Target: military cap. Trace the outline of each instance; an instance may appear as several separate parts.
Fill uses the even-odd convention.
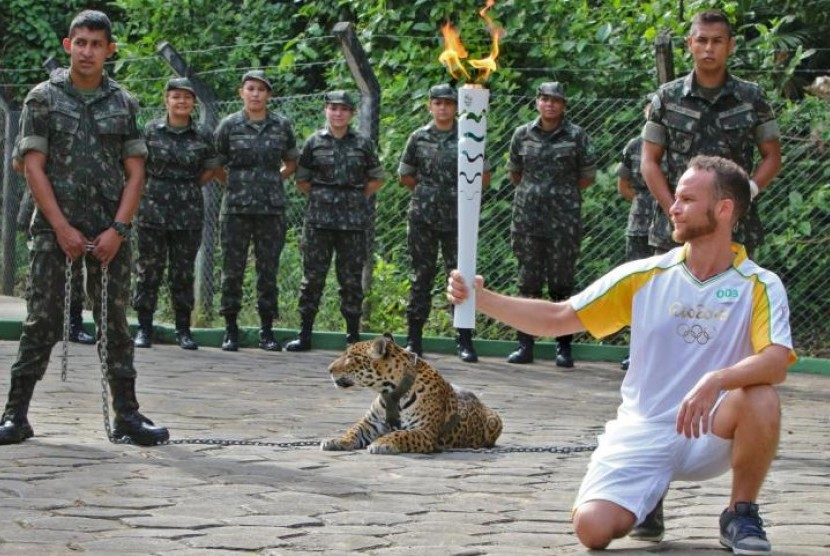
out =
[[[558,97],[564,100],[566,99],[565,95],[564,88],[559,82],[545,82],[540,85],[537,89],[537,97],[542,96]]]
[[[444,99],[451,100],[457,102],[457,92],[451,85],[447,84],[439,84],[432,87],[429,91],[429,99]]]
[[[250,70],[243,75],[242,80],[242,84],[250,80],[254,80],[262,82],[267,88],[270,92],[272,89],[272,85],[270,81],[266,76],[264,70]]]
[[[190,80],[186,78],[180,77],[176,77],[168,80],[165,87],[165,91],[176,90],[183,90],[188,91],[195,96],[196,94],[195,90]]]
[[[355,109],[355,101],[351,94],[343,90],[329,91],[325,95],[325,104],[342,104],[347,106],[351,109]]]

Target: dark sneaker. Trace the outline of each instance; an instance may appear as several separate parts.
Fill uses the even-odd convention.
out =
[[[736,502],[734,511],[726,508],[720,516],[720,542],[724,547],[732,549],[733,553],[739,555],[766,555],[771,554],[771,545],[763,528],[763,522],[758,513],[758,505],[746,502]]]
[[[628,536],[635,540],[654,542],[660,542],[663,538],[665,530],[663,512],[663,498],[661,498],[653,510],[646,516],[642,522],[634,527],[630,532]]]

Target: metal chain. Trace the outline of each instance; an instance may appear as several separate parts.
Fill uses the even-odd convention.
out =
[[[107,360],[108,356],[108,285],[109,279],[107,266],[101,265],[101,305],[99,323],[100,333],[100,337],[98,345],[100,362],[102,395],[102,410],[105,432],[110,442],[115,443],[122,443],[119,439],[115,439],[112,432],[109,413],[108,386],[107,380],[108,368]]]
[[[319,446],[321,441],[319,440],[280,442],[261,441],[236,439],[200,438],[194,438],[190,439],[182,439],[170,440],[160,445],[205,445],[228,446],[255,446],[264,447],[293,448]]]
[[[67,379],[69,356],[70,311],[71,293],[72,271],[72,259],[67,256],[66,259],[64,293],[63,328],[62,356],[61,371],[61,381],[65,383]]]
[[[514,447],[510,446],[476,449],[469,448],[455,449],[449,449],[444,451],[451,452],[467,452],[487,454],[520,453],[545,453],[574,454],[578,453],[591,452],[596,449],[597,445],[580,445],[576,446],[548,446],[526,447]]]

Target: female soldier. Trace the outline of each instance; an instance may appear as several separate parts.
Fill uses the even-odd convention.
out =
[[[191,118],[196,99],[192,83],[187,78],[172,78],[165,85],[166,117],[150,121],[145,128],[148,151],[146,166],[147,182],[140,204],[137,218],[138,236],[138,253],[136,261],[137,285],[132,304],[138,315],[138,329],[134,342],[136,347],[151,347],[153,318],[157,303],[159,288],[166,264],[168,268],[168,284],[175,315],[176,342],[184,349],[193,350],[199,348],[191,335],[190,326],[191,313],[194,305],[194,263],[201,241],[203,218],[203,201],[200,186],[213,179],[219,165],[210,136]]]
[[[277,279],[279,258],[284,245],[286,226],[285,212],[286,196],[282,182],[294,173],[299,152],[290,120],[277,113],[269,111],[267,106],[272,92],[272,85],[261,69],[244,73],[240,95],[243,101],[243,109],[222,119],[215,132],[215,144],[222,164],[227,169],[227,186],[221,212],[221,242],[223,253],[221,312],[226,322],[226,333],[221,348],[226,351],[237,351],[239,346],[238,314],[241,308],[242,287],[249,246],[253,242],[257,277],[257,307],[260,318],[259,347],[267,351],[279,351],[283,348],[273,336],[272,321],[278,314],[278,290]]]

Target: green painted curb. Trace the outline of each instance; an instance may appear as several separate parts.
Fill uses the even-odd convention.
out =
[[[599,344],[573,344],[573,356],[577,361],[620,362],[628,352],[627,346],[615,346]],[[516,348],[516,341],[475,339],[476,352],[481,356],[496,357],[505,357]],[[346,345],[344,332],[314,332],[312,336],[312,349],[343,350]],[[790,372],[817,374],[830,376],[830,360],[810,357],[802,357],[791,367]],[[200,346],[220,348],[224,334],[224,328],[192,328],[193,337]],[[423,341],[424,351],[430,353],[453,354],[456,349],[455,339],[445,337],[425,337]],[[15,341],[19,339],[22,329],[22,323],[17,320],[0,320],[0,340]],[[241,327],[240,332],[240,348],[258,348],[258,327]],[[553,360],[556,356],[556,343],[542,341],[535,344],[534,355],[536,359]],[[154,325],[154,341],[170,344],[174,343],[174,327],[170,325]],[[298,331],[294,329],[274,329],[275,336],[280,342],[284,343],[296,337]],[[376,337],[375,333],[361,333],[361,339],[366,340]],[[405,335],[394,335],[395,340],[402,345],[406,340]],[[86,322],[85,327],[88,332],[93,333],[92,323]],[[136,324],[130,323],[131,333],[135,332]]]

